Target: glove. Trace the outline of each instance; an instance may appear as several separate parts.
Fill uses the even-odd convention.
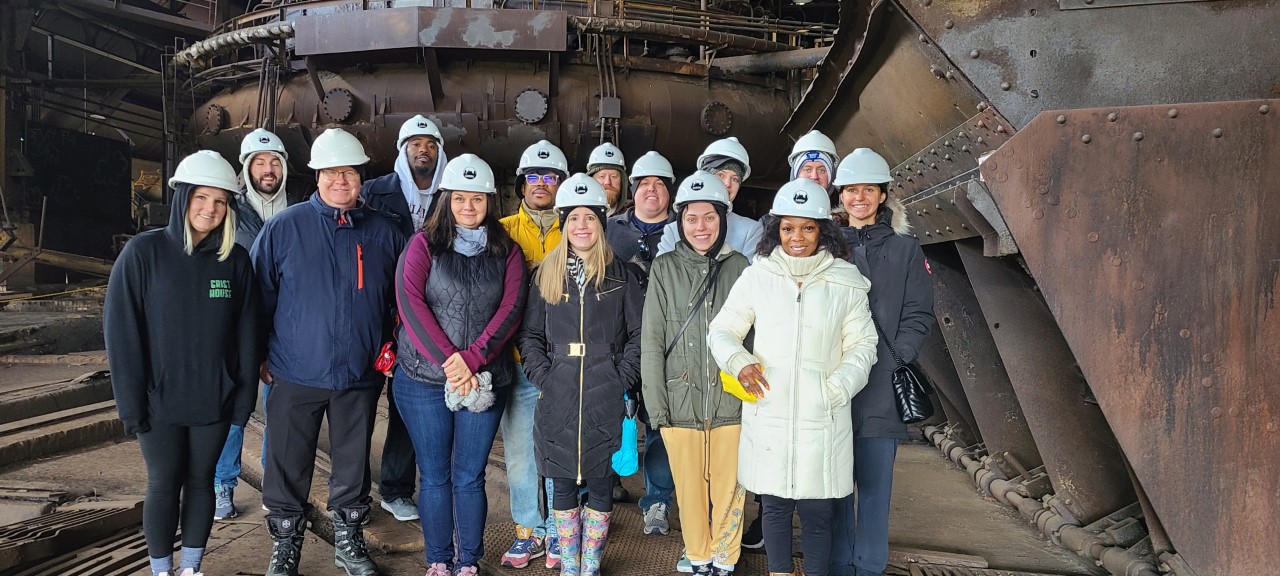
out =
[[[478,386],[465,396],[460,395],[446,387],[445,403],[450,410],[455,412],[465,408],[474,413],[484,412],[494,404],[496,397],[492,389],[492,374],[486,370],[476,374]]]

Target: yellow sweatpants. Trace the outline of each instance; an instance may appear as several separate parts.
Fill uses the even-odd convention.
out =
[[[674,481],[682,532],[688,558],[695,562],[712,562],[724,565],[735,565],[739,558],[743,525],[744,489],[737,481],[738,453],[741,425],[716,427],[710,431],[667,427],[660,430],[665,445]]]

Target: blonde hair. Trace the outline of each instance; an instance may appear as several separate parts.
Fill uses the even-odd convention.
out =
[[[223,189],[227,194],[228,205],[221,229],[221,242],[217,251],[218,261],[225,261],[230,255],[235,245],[236,213],[232,203],[236,202],[235,195]],[[183,228],[184,250],[187,255],[194,254],[194,243],[189,222],[184,222]],[[190,193],[187,201],[190,203]],[[193,187],[192,194],[195,192]]]
[[[535,280],[539,291],[544,300],[553,305],[558,303],[564,298],[569,250],[573,249],[568,244],[568,234],[562,234],[560,242],[544,259],[535,272]],[[604,237],[602,223],[597,218],[596,223],[599,234],[596,243],[583,258],[584,276],[587,281],[593,281],[598,292],[605,276],[605,269],[613,260],[614,254]]]

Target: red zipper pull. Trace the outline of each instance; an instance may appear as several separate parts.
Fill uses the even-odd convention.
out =
[[[357,259],[357,290],[363,290],[363,257],[362,244],[357,243],[356,247]]]

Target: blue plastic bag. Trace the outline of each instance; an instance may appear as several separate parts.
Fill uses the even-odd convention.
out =
[[[622,425],[621,448],[612,455],[611,465],[614,471],[621,477],[629,476],[638,472],[639,464],[637,441],[637,427],[635,418],[624,418]]]
[[[636,473],[639,468],[636,416],[638,411],[638,403],[631,398],[629,394],[624,394],[625,417],[622,423],[622,432],[620,449],[612,455],[611,464],[614,471],[621,477],[629,476]]]

